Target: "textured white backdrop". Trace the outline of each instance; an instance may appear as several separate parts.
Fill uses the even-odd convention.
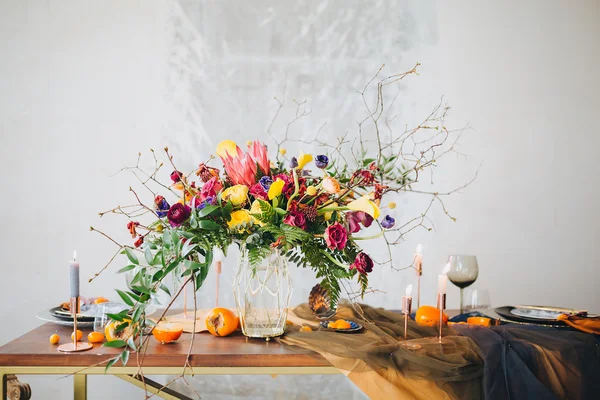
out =
[[[191,170],[223,137],[243,141],[263,137],[285,86],[287,105],[273,129],[279,135],[294,115],[293,100],[307,100],[312,113],[291,127],[294,138],[312,138],[323,124],[322,138],[332,139],[347,131],[352,133],[365,113],[357,93],[384,62],[386,75],[410,69],[417,60],[423,63],[420,77],[412,77],[396,89],[401,92],[396,105],[399,122],[411,124],[427,113],[443,93],[453,108],[451,123],[458,127],[469,121],[475,129],[464,136],[460,150],[469,157],[448,159],[435,173],[436,188],[442,189],[461,184],[484,161],[478,180],[461,194],[448,199],[448,207],[459,220],[453,224],[437,209],[432,215],[435,232],[418,231],[394,252],[400,266],[408,262],[417,243],[423,243],[425,255],[424,300],[433,302],[436,275],[450,252],[477,253],[482,271],[476,286],[489,288],[494,305],[525,303],[565,305],[600,311],[597,233],[599,189],[596,150],[600,144],[597,126],[600,52],[597,45],[599,5],[591,0],[574,5],[546,2],[481,4],[477,2],[311,1],[254,2],[172,0],[83,2],[73,1],[0,1],[0,115],[2,183],[1,214],[3,225],[1,245],[5,261],[0,268],[0,343],[4,343],[38,325],[33,312],[64,301],[68,284],[66,264],[74,247],[79,251],[83,277],[90,277],[112,255],[113,245],[88,231],[89,224],[114,233],[124,241],[128,236],[121,219],[98,216],[96,212],[132,201],[127,190],[132,181],[126,174],[108,178],[122,166],[134,164],[137,152],[170,146],[183,170]],[[195,384],[205,398],[262,397],[297,398],[362,398],[344,377],[195,378]],[[396,308],[405,285],[413,279],[412,274],[379,269],[372,274],[372,284],[388,293],[369,296],[368,303]],[[90,378],[91,398],[129,398],[141,393],[111,378]],[[27,378],[39,398],[68,398],[71,379]],[[109,273],[91,284],[81,283],[85,295],[110,295],[123,278]],[[303,302],[314,280],[308,271],[294,270],[294,303]],[[398,197],[397,217],[405,218],[419,212],[426,199],[412,196]],[[236,258],[234,251],[224,266],[222,303],[233,304],[229,290]],[[215,289],[211,285],[201,289],[200,305],[211,305]],[[457,307],[458,290],[450,288],[449,306]],[[300,148],[290,144],[290,154]]]

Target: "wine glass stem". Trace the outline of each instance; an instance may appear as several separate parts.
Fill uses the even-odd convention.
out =
[[[463,314],[463,288],[461,288],[460,291],[460,314]]]

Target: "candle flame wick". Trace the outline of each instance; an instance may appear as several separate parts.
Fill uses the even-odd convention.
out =
[[[418,254],[421,254],[422,252],[422,245],[420,244],[419,243],[416,249],[416,253]]]
[[[406,296],[409,297],[411,296],[412,292],[412,284],[409,284],[406,289]]]
[[[73,253],[73,261],[76,261],[77,255],[76,250],[74,250]]]

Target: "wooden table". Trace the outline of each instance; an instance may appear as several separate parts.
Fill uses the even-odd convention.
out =
[[[234,335],[224,338],[214,337],[207,333],[196,334],[190,360],[191,368],[183,369],[192,334],[184,334],[176,343],[161,345],[152,338],[143,365],[144,375],[180,375],[183,371],[187,375],[206,375],[265,374],[269,375],[288,374],[336,374],[341,373],[317,353],[299,349],[289,349],[273,341],[267,342],[261,339],[248,339],[236,331]],[[72,328],[47,323],[0,347],[0,400],[7,399],[7,377],[12,374],[23,375],[74,375],[74,400],[84,400],[87,396],[87,375],[101,375],[105,373],[104,366],[106,362],[120,353],[120,349],[106,348],[97,343],[92,350],[76,353],[62,353],[57,351],[58,345],[49,344],[49,337],[54,333],[60,334],[61,344],[69,342]],[[132,353],[127,366],[117,363],[107,373],[141,387],[145,385],[135,376],[138,372],[136,354]],[[167,399],[187,399],[187,397],[167,389],[157,395]],[[148,392],[156,393],[162,385],[145,379]],[[83,330],[85,342],[89,330]]]

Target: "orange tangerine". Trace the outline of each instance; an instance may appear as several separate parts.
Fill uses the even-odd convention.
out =
[[[49,340],[51,344],[57,344],[60,340],[60,336],[58,334],[54,334],[50,336]]]
[[[312,332],[312,328],[309,326],[305,326],[307,325],[303,326],[298,330],[301,332]]]
[[[239,327],[239,318],[231,311],[225,308],[215,308],[210,312],[205,321],[208,331],[215,336],[227,336],[234,332]]]
[[[81,330],[77,330],[76,332],[77,336],[77,341],[80,341],[82,339],[83,335],[82,331]],[[71,340],[75,340],[74,335],[74,333],[72,333],[71,336]]]
[[[105,338],[103,333],[99,332],[90,332],[87,337],[89,343],[99,343],[103,341],[104,339]]]
[[[155,339],[162,344],[174,342],[179,339],[183,331],[183,326],[178,323],[174,323],[162,322],[157,324],[154,328],[152,332]]]

